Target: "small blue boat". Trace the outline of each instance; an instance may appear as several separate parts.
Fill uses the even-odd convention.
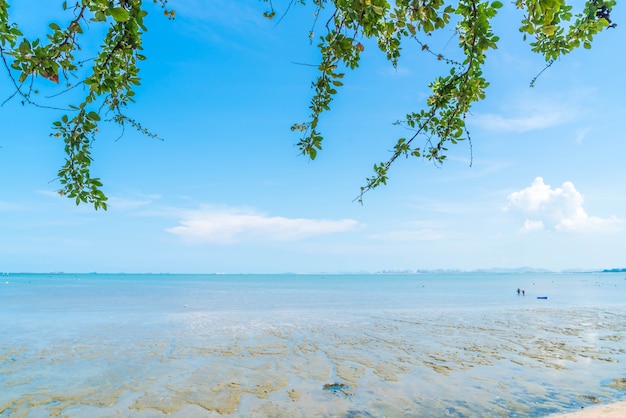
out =
[[[546,296],[537,296],[537,299],[548,299],[548,297]]]

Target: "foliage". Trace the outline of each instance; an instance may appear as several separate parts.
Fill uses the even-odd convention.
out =
[[[320,116],[328,110],[347,69],[355,69],[364,50],[363,39],[373,39],[392,65],[396,66],[404,44],[408,41],[417,41],[422,49],[447,67],[429,85],[431,93],[421,110],[409,113],[401,123],[414,131],[412,138],[398,138],[389,159],[374,165],[374,175],[368,179],[357,198],[361,203],[364,193],[387,182],[389,168],[398,157],[423,157],[438,164],[444,163],[449,145],[471,138],[464,122],[472,104],[485,98],[485,91],[489,84],[482,75],[488,49],[496,49],[499,38],[492,31],[491,23],[503,4],[497,0],[459,0],[455,4],[440,0],[340,0],[312,0],[317,15],[330,8],[325,34],[320,37],[318,47],[321,53],[319,75],[312,85],[314,92],[309,121],[292,125],[292,130],[300,131],[302,135],[298,145],[302,153],[313,159],[322,148],[323,137],[318,128]],[[531,50],[544,56],[548,67],[558,58],[581,46],[589,49],[594,36],[605,28],[616,27],[609,17],[616,0],[587,0],[582,12],[574,16],[564,0],[516,0],[515,5],[524,13],[519,29],[525,39],[532,36]],[[449,35],[451,27],[456,34],[461,58],[453,60],[431,50],[424,39],[431,39],[438,34]],[[422,148],[414,144],[416,138],[421,135],[426,138]],[[265,13],[268,18],[275,15],[271,1],[267,0],[272,10]]]
[[[314,91],[308,121],[293,125],[291,129],[302,133],[298,146],[303,154],[313,159],[322,148],[323,137],[318,127],[321,114],[328,110],[347,70],[357,69],[364,48],[362,40],[373,39],[394,67],[398,64],[403,43],[417,41],[423,50],[447,66],[429,85],[432,92],[421,110],[409,113],[401,123],[414,130],[414,136],[398,139],[389,159],[374,165],[374,175],[367,180],[358,198],[361,202],[364,193],[387,182],[389,168],[398,157],[423,157],[438,164],[443,163],[449,145],[470,138],[464,120],[472,105],[483,98],[488,84],[482,73],[487,51],[497,47],[498,37],[492,31],[491,23],[503,4],[498,0],[463,0],[447,3],[442,0],[397,0],[391,3],[386,0],[308,0],[317,17],[326,12],[330,17],[317,45],[321,55],[319,75],[312,85]],[[101,123],[107,121],[134,128],[152,137],[157,137],[123,112],[133,100],[134,88],[140,84],[139,63],[146,58],[142,53],[142,35],[147,29],[143,23],[147,12],[142,0],[75,0],[71,6],[65,0],[60,5],[68,18],[64,24],[50,23],[45,40],[24,35],[16,22],[11,21],[8,0],[0,0],[0,57],[15,91],[7,100],[17,97],[25,104],[43,107],[36,98],[38,82],[58,84],[59,95],[82,85],[85,94],[54,123],[52,136],[63,140],[67,159],[57,174],[62,188],[59,193],[80,202],[91,203],[96,209],[108,207],[100,178],[91,177],[91,148]],[[549,67],[555,59],[579,47],[589,48],[595,35],[604,29],[615,26],[609,17],[616,0],[587,0],[582,12],[574,16],[564,0],[516,0],[515,5],[524,13],[519,30],[532,39],[530,45],[533,51],[544,56]],[[424,39],[448,32],[452,27],[456,33],[460,58],[453,59],[432,51]],[[99,47],[93,56],[85,56],[80,44],[90,33],[92,37],[103,34]],[[151,0],[171,20],[175,13],[165,7],[168,0]],[[265,0],[271,7],[263,16],[272,19],[276,14],[271,0]],[[425,144],[420,148],[413,143],[419,135],[425,136]],[[307,4],[306,0],[290,0],[287,10],[294,4]]]
[[[81,0],[70,6],[64,0],[60,6],[71,17],[64,26],[51,22],[46,39],[30,38],[22,33],[17,23],[10,21],[9,6],[6,0],[0,0],[0,56],[15,90],[11,97],[18,96],[26,103],[42,107],[34,97],[38,91],[34,88],[36,79],[40,77],[58,85],[63,93],[79,86],[84,86],[86,94],[79,103],[70,105],[67,113],[53,124],[53,136],[64,141],[66,161],[57,174],[62,187],[59,193],[80,202],[91,203],[97,209],[107,209],[107,198],[101,189],[102,184],[99,178],[91,177],[90,166],[92,161],[91,148],[103,116],[123,127],[129,125],[149,135],[154,136],[137,122],[123,113],[128,104],[133,102],[134,88],[140,84],[138,63],[146,58],[142,55],[142,35],[146,28],[143,21],[147,13],[140,0]],[[87,27],[93,33],[102,27],[104,35],[96,55],[84,58],[78,56],[81,41],[87,34]],[[167,17],[174,18],[173,12],[165,8],[167,0],[152,0],[163,8]]]

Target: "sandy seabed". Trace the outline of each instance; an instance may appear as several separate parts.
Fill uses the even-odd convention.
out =
[[[106,324],[90,331],[82,329],[71,330],[39,347],[28,341],[0,353],[0,390],[0,417],[86,416],[261,417],[539,417],[584,407],[583,416],[618,416],[624,405],[591,407],[623,395],[626,382],[617,365],[626,359],[626,322],[622,314],[591,309],[570,308],[505,311],[419,313],[405,311],[369,313],[295,317],[287,312],[266,317],[182,311],[160,324]]]
[[[622,418],[626,417],[626,402],[619,402],[605,405],[601,405],[593,407],[584,408],[580,411],[563,414],[552,415],[553,418]]]
[[[600,417],[615,409],[608,403],[626,400],[626,305],[626,282],[622,276],[579,275],[457,276],[339,277],[180,277],[74,276],[14,278],[2,288],[0,310],[0,418],[89,417],[188,418],[233,417],[346,418],[447,417],[459,418],[488,417],[526,418],[578,411]],[[517,283],[525,285],[526,297],[515,295]],[[532,293],[556,295],[539,301]]]

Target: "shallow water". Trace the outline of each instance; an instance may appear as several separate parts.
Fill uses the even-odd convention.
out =
[[[181,417],[241,416],[246,417],[472,417],[476,416],[513,417],[540,416],[626,396],[612,381],[626,377],[626,279],[617,274],[310,275],[218,275],[196,276],[170,275],[12,275],[2,278],[0,289],[0,417],[94,416]],[[341,390],[325,390],[324,385],[341,383]],[[518,287],[526,291],[525,297],[515,294]]]

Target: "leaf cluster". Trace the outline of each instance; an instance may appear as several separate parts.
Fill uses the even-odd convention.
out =
[[[323,14],[329,17],[316,43],[320,53],[317,78],[311,84],[313,92],[308,119],[291,127],[301,135],[297,145],[302,154],[314,160],[322,147],[324,139],[319,127],[321,116],[331,109],[332,101],[344,83],[346,72],[357,68],[368,40],[372,40],[393,66],[397,65],[406,42],[417,42],[422,52],[442,65],[441,73],[429,85],[430,95],[417,111],[411,111],[398,123],[412,130],[413,136],[398,139],[392,149],[390,157],[374,166],[374,174],[366,180],[357,199],[361,202],[365,192],[387,183],[390,166],[401,156],[424,158],[438,165],[445,161],[449,146],[471,138],[464,122],[473,104],[485,98],[488,83],[482,74],[488,51],[497,48],[499,37],[492,31],[492,23],[503,4],[498,0],[394,0],[289,0],[287,11],[294,4],[314,7],[314,25],[309,35],[313,41],[318,18]],[[24,104],[50,108],[35,98],[37,85],[53,86],[60,90],[53,98],[80,86],[83,93],[80,100],[68,104],[61,117],[52,124],[52,136],[63,141],[66,159],[58,174],[62,194],[81,202],[93,204],[96,209],[107,209],[107,198],[102,189],[102,182],[91,174],[92,147],[102,122],[112,122],[124,128],[129,126],[153,138],[158,137],[124,112],[134,102],[135,88],[140,85],[139,64],[147,58],[142,54],[142,37],[145,31],[146,6],[142,0],[75,0],[70,4],[63,0],[61,6],[67,17],[66,21],[50,23],[45,38],[28,37],[10,17],[8,0],[0,0],[0,58],[15,91],[5,102],[18,96]],[[519,29],[525,40],[529,36],[531,50],[544,56],[548,67],[557,59],[579,47],[589,48],[597,33],[617,25],[610,18],[616,0],[587,0],[581,12],[575,15],[565,0],[515,0],[514,4],[522,13]],[[451,31],[456,35],[457,54],[452,58],[430,48],[426,39],[440,35],[447,37]],[[81,44],[89,32],[103,35],[98,49],[86,58],[81,53]],[[169,20],[175,18],[175,11],[167,9],[167,0],[152,0]],[[265,0],[271,8],[262,15],[270,19],[277,16],[271,0]]]
[[[40,79],[59,85],[60,94],[83,85],[84,97],[77,103],[70,103],[66,113],[53,123],[51,135],[63,141],[66,155],[65,162],[58,172],[58,179],[62,187],[58,193],[75,199],[77,203],[90,203],[97,209],[107,209],[107,198],[103,191],[100,179],[91,175],[91,149],[102,120],[118,123],[123,128],[126,123],[151,136],[155,136],[123,112],[134,100],[135,88],[140,85],[139,62],[146,59],[142,52],[142,35],[147,29],[143,21],[147,13],[141,0],[80,0],[70,5],[64,0],[60,6],[69,18],[65,23],[50,22],[45,39],[27,37],[23,34],[17,23],[10,21],[9,6],[6,0],[0,0],[0,57],[16,91],[9,99],[18,96],[22,98],[22,103],[43,107],[33,96],[38,91],[33,87]],[[80,61],[76,53],[81,50],[81,41],[89,30],[99,27],[106,28],[99,47],[92,56]],[[165,15],[170,18],[174,18],[174,12],[166,8],[166,0],[152,0],[162,7]]]
[[[497,48],[499,37],[492,31],[492,22],[503,5],[499,0],[459,0],[453,3],[440,0],[398,0],[391,2],[384,0],[315,0],[316,16],[322,9],[328,9],[331,16],[325,26],[325,34],[319,37],[318,47],[321,54],[318,78],[312,83],[313,93],[308,121],[292,125],[292,130],[299,131],[301,136],[297,145],[303,154],[314,160],[318,150],[322,150],[323,136],[318,128],[322,113],[328,111],[347,70],[358,68],[365,38],[374,40],[393,66],[397,65],[403,46],[408,42],[416,41],[424,51],[443,65],[442,72],[429,85],[431,93],[419,111],[408,113],[403,121],[396,122],[415,132],[411,137],[398,139],[392,149],[390,158],[374,165],[374,174],[367,179],[356,200],[361,202],[365,192],[387,183],[389,170],[398,157],[421,157],[440,165],[445,161],[449,145],[471,139],[465,121],[473,104],[485,98],[488,83],[482,74],[488,50]],[[515,4],[523,13],[519,29],[525,39],[532,35],[531,50],[546,57],[549,66],[558,58],[579,47],[589,48],[595,35],[607,27],[616,27],[609,17],[616,0],[587,0],[583,12],[574,16],[564,0],[516,0]],[[459,58],[453,59],[431,50],[425,40],[440,34],[448,35],[451,30],[456,34]],[[424,138],[423,144],[414,144],[418,137]]]

